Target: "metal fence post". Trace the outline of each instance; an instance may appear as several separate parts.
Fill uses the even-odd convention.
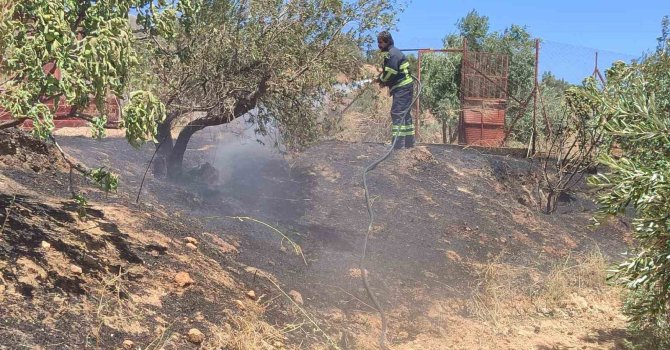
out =
[[[463,92],[464,88],[465,75],[464,72],[467,56],[467,40],[464,36],[463,40],[462,55],[461,72],[460,95],[460,101],[461,103],[460,110],[461,108],[458,129],[459,127],[459,144],[463,144],[467,141],[465,140],[464,112],[464,102],[465,96]]]
[[[421,111],[420,106],[421,96],[419,95],[416,102],[416,112],[414,118],[414,126],[416,142],[420,142],[420,130],[419,126],[420,112]],[[422,55],[424,50],[419,49],[417,59],[417,79],[421,82],[422,59]]]
[[[534,99],[533,114],[533,119],[532,148],[532,155],[534,156],[536,152],[536,141],[537,129],[536,125],[537,105],[538,84],[539,56],[539,39],[535,39],[535,59],[534,76],[533,101]]]

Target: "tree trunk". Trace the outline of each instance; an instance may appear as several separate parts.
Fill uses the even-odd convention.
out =
[[[460,129],[461,127],[460,122],[457,121],[455,126],[453,127],[451,137],[452,143],[458,143],[461,141],[459,140],[460,134],[459,136]]]
[[[205,117],[196,119],[190,122],[182,129],[172,147],[166,161],[167,177],[171,179],[180,179],[183,173],[183,160],[186,149],[191,137],[197,132],[209,126],[221,125],[228,123],[252,110],[256,105],[259,97],[265,93],[267,88],[267,84],[271,76],[266,74],[258,84],[258,88],[253,92],[245,95],[238,98],[232,113],[232,118],[218,115],[212,115],[208,113]]]
[[[556,207],[556,202],[559,194],[552,190],[550,190],[547,196],[545,211],[545,214],[551,214],[555,211]]]
[[[448,142],[449,144],[453,143],[454,137],[452,132],[452,128],[451,124],[448,124],[448,131],[449,137]]]
[[[10,121],[5,121],[0,123],[0,129],[3,129],[15,127],[21,125],[25,120],[26,122],[27,118],[17,118],[19,119],[8,120]]]
[[[166,167],[168,179],[177,179],[181,177],[183,169],[183,160],[186,149],[191,137],[198,131],[203,129],[206,126],[200,125],[191,125],[191,123],[182,129],[167,158]]]
[[[442,140],[443,144],[447,144],[447,121],[443,119],[442,122]]]
[[[157,139],[159,143],[155,145],[157,148],[156,153],[156,157],[153,163],[153,173],[155,177],[161,178],[167,176],[167,160],[173,149],[174,142],[173,141],[171,131],[171,122],[168,120],[158,126]]]

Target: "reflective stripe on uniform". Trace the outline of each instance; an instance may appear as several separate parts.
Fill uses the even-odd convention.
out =
[[[384,83],[385,82],[392,78],[392,76],[398,73],[397,71],[389,67],[385,67],[384,70],[386,73],[382,75],[381,79]]]
[[[392,91],[397,88],[405,86],[412,83],[413,81],[412,77],[409,75],[407,75],[406,78],[401,81],[392,87],[391,90]]]
[[[400,131],[398,136],[408,136],[415,135],[414,125],[404,125],[402,126],[400,126]]]
[[[414,125],[393,125],[392,128],[392,136],[410,136],[415,135]]]
[[[399,72],[397,71],[396,70],[389,67],[385,67],[384,69],[385,71],[390,72],[394,74],[396,74]]]

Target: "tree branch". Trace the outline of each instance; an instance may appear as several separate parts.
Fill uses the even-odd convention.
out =
[[[80,8],[78,13],[77,18],[73,24],[72,23],[71,29],[74,33],[78,29],[86,14],[86,12],[90,6],[90,2],[88,1],[80,1],[81,8]]]
[[[54,143],[66,162],[70,165],[71,168],[76,170],[85,175],[87,175],[90,173],[90,169],[83,164],[78,162],[65,153],[58,143],[53,135],[48,136]]]
[[[18,126],[20,125],[28,119],[29,118],[15,118],[17,119],[13,119],[13,120],[0,123],[0,129],[4,129]]]
[[[308,70],[310,69],[312,64],[323,55],[324,52],[329,48],[332,43],[337,37],[341,31],[350,21],[345,21],[335,32],[328,42],[322,48],[316,55],[291,78],[290,77],[289,82],[293,82]]]

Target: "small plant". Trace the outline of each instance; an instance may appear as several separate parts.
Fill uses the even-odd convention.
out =
[[[86,208],[87,210],[88,204],[88,203],[86,199],[83,195],[79,194],[75,194],[73,199],[76,205],[77,210],[76,210],[78,215],[80,219],[84,219],[87,215]]]
[[[106,193],[117,190],[118,186],[118,176],[108,171],[103,167],[91,169],[87,175],[89,177]]]

